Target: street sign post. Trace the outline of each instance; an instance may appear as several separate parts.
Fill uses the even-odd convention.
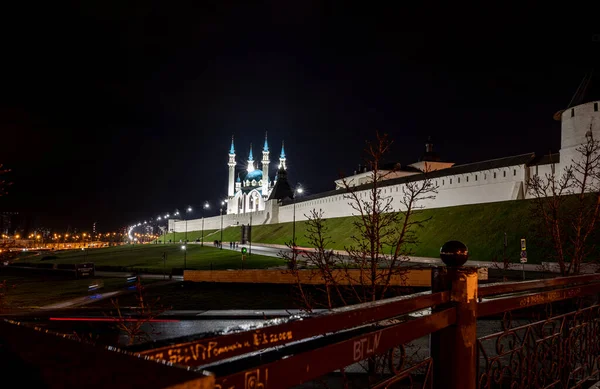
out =
[[[527,252],[525,251],[521,251],[520,260],[521,263],[527,263]]]

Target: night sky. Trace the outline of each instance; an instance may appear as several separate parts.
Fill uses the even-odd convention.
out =
[[[538,8],[521,5],[518,9],[458,9],[454,3],[449,8],[367,8],[368,1],[353,9],[349,2],[287,1],[233,3],[225,1],[191,3],[138,1],[83,1],[79,4],[63,2],[18,3],[3,10],[0,112],[0,162],[12,170],[10,194],[0,199],[0,211],[16,211],[33,214],[40,225],[63,229],[69,226],[90,230],[96,220],[100,232],[207,201],[215,204],[227,194],[227,155],[232,133],[236,138],[237,161],[245,164],[250,142],[254,142],[254,155],[259,158],[265,130],[269,133],[273,162],[278,158],[281,141],[285,139],[290,182],[302,184],[310,194],[332,189],[341,170],[350,173],[360,162],[365,141],[374,137],[376,130],[390,134],[395,143],[392,159],[404,163],[414,163],[424,150],[426,136],[432,136],[435,150],[447,161],[465,163],[529,152],[559,151],[561,124],[552,120],[553,113],[567,106],[585,73],[597,63],[600,27],[579,19],[582,29],[567,26],[565,12],[555,10],[542,17]],[[594,12],[578,12],[578,19]]]

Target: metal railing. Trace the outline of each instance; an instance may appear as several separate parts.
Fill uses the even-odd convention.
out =
[[[202,381],[206,388],[286,388],[317,380],[328,382],[332,380],[355,380],[357,387],[387,388],[396,387],[453,388],[583,388],[600,377],[600,306],[597,298],[600,291],[600,274],[478,286],[477,269],[465,267],[438,267],[432,271],[432,291],[335,309],[317,314],[270,320],[257,327],[243,328],[227,333],[172,339],[136,346],[118,354],[123,363],[153,364],[148,369],[172,367],[168,377],[182,376],[172,381],[173,385],[189,381],[189,374],[212,378],[214,382]],[[109,368],[117,369],[114,362]]]
[[[157,343],[153,349],[133,351],[147,357],[210,372],[215,376],[216,388],[278,388],[291,387],[314,380],[326,380],[327,373],[334,372],[346,379],[356,370],[369,379],[363,385],[376,388],[393,387],[403,382],[411,387],[457,388],[552,387],[577,387],[598,377],[598,359],[600,355],[600,312],[596,298],[600,290],[600,275],[589,275],[523,282],[493,284],[478,286],[476,269],[441,267],[435,269],[432,275],[432,291],[336,309],[320,314],[294,317],[281,323],[281,319],[270,321],[260,327],[207,337],[174,339]],[[413,342],[429,336],[428,352],[414,353]],[[483,335],[486,326],[493,327]]]

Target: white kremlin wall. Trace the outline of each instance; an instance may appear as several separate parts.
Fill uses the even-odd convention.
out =
[[[557,175],[578,156],[575,148],[586,141],[586,134],[591,130],[596,140],[600,140],[600,111],[597,101],[572,107],[561,113],[561,146],[559,163],[542,162],[532,153],[503,159],[480,162],[475,164],[455,166],[429,173],[438,191],[436,197],[418,204],[426,208],[434,208],[524,199],[529,197],[527,193],[527,181],[531,176],[551,174],[553,167]],[[204,230],[220,229],[222,224],[223,228],[245,224],[257,225],[290,222],[294,219],[294,204],[278,205],[275,200],[266,202],[266,210],[250,213],[225,215],[187,221],[187,231],[201,230],[204,222]],[[350,200],[346,198],[344,188],[333,191],[297,199],[295,206],[295,217],[297,221],[304,220],[312,209],[323,209],[325,218],[347,217],[357,213],[349,205]],[[400,210],[404,184],[411,176],[382,182],[382,196],[392,196],[392,205],[395,210]],[[169,220],[169,231],[182,232],[186,230],[186,221]],[[360,200],[369,200],[369,191],[366,186],[358,192]]]
[[[476,172],[444,176],[431,179],[438,187],[438,192],[434,199],[430,199],[420,203],[423,207],[432,208],[522,199],[525,192],[525,186],[527,170],[526,165],[515,165],[497,169],[484,170]],[[305,220],[312,209],[323,209],[325,218],[347,217],[357,213],[349,205],[350,200],[346,198],[345,190],[341,189],[323,197],[315,198],[298,199],[295,205],[296,221]],[[268,201],[265,210],[251,213],[223,215],[223,228],[251,223],[255,225],[292,222],[294,217],[294,205],[290,204],[279,206],[273,201]],[[397,210],[401,208],[402,189],[405,184],[397,184],[380,188],[383,196],[392,196],[392,206]],[[204,230],[221,229],[221,216],[204,218]],[[169,220],[169,231],[184,232],[186,228],[185,221]],[[202,219],[187,220],[187,231],[195,231],[202,230]],[[369,197],[369,189],[358,191],[359,199],[366,201]]]
[[[526,166],[509,166],[505,168],[446,176],[432,179],[433,183],[437,184],[438,192],[434,199],[423,201],[418,204],[428,208],[436,208],[460,205],[515,200],[523,197],[523,185],[525,181]],[[337,190],[339,194],[306,201],[297,201],[296,206],[296,220],[306,220],[305,215],[309,214],[312,209],[323,209],[325,218],[346,217],[357,213],[349,204],[350,200],[346,198],[344,190]],[[391,196],[393,209],[398,210],[402,208],[401,202],[404,184],[399,184],[380,188],[382,196]],[[293,205],[286,205],[279,208],[279,222],[291,222],[293,218]],[[370,190],[363,190],[357,193],[360,200],[369,200]],[[492,178],[496,172],[496,178]]]

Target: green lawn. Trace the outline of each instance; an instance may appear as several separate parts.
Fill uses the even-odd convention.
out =
[[[185,232],[171,232],[161,236],[156,240],[162,243],[163,239],[167,243],[171,242],[174,243],[184,242],[187,235],[188,242],[202,242],[202,236],[204,236],[204,242],[211,244],[215,240],[220,240],[220,230],[205,230],[203,231],[188,231],[187,234]]]
[[[426,209],[419,217],[432,218],[418,233],[420,244],[413,249],[416,256],[439,257],[440,247],[448,240],[460,240],[468,246],[470,259],[488,261],[502,258],[504,234],[506,232],[508,241],[507,256],[514,262],[518,262],[520,250],[520,238],[527,238],[528,262],[539,263],[547,260],[547,244],[534,237],[534,222],[530,217],[531,201],[522,200],[431,209]],[[258,243],[284,244],[292,239],[292,222],[269,225],[255,225],[252,230],[252,241]],[[354,230],[353,217],[327,219],[326,224],[329,228],[329,234],[335,242],[328,247],[332,249],[342,249],[353,242],[351,238]],[[223,242],[239,241],[241,234],[239,227],[231,227],[223,230]],[[305,237],[306,227],[304,222],[296,222],[296,238],[299,246],[309,246]],[[220,231],[215,234],[220,237]]]
[[[155,272],[162,272],[165,268],[168,274],[172,268],[184,268],[184,252],[179,244],[140,244],[84,250],[57,251],[55,254],[45,253],[34,255],[22,256],[19,260],[23,263],[48,264],[69,264],[85,262],[92,262],[97,266],[107,266],[131,269],[144,269]],[[207,245],[191,244],[186,245],[186,265],[187,269],[218,269],[235,269],[241,267],[241,253],[228,250],[222,250],[212,247],[212,242]],[[269,257],[254,254],[246,258],[244,268],[264,268],[284,265],[284,260],[274,257]],[[56,259],[42,260],[46,255],[56,255]],[[166,253],[166,262],[163,262],[163,253]]]
[[[129,286],[124,278],[103,278],[99,277],[80,279],[68,279],[52,277],[36,276],[16,276],[0,274],[0,282],[6,281],[7,286],[6,291],[7,308],[12,309],[32,309],[62,301],[90,295],[91,294],[88,290],[89,285],[102,282],[104,286],[93,293],[100,293],[114,291],[123,289]],[[158,280],[152,280],[142,279],[143,284],[155,282]]]

